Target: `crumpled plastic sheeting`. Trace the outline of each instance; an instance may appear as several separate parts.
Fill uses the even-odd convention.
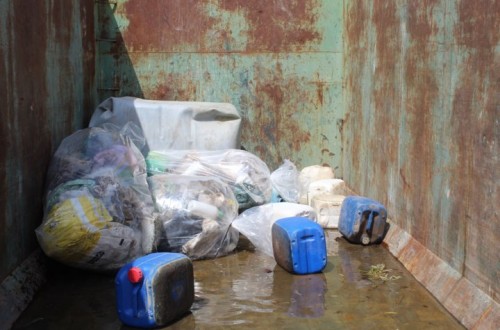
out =
[[[272,226],[275,221],[283,218],[299,216],[308,218],[312,220],[316,221],[316,214],[313,208],[309,206],[295,203],[281,202],[283,203],[271,203],[259,206],[253,207],[241,213],[233,222],[232,226],[242,234],[259,250],[272,257],[274,257],[272,243]]]

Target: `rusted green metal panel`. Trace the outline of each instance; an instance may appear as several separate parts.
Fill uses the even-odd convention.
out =
[[[101,7],[101,14],[107,17],[100,26],[99,35],[110,35],[119,45],[111,46],[102,45],[98,60],[112,65],[101,69],[100,81],[107,82],[107,87],[101,89],[101,99],[111,95],[134,95],[150,99],[228,102],[235,104],[243,116],[242,145],[259,156],[274,170],[285,159],[290,159],[300,167],[315,164],[328,164],[340,170],[341,149],[340,130],[343,116],[342,81],[342,56],[343,0],[271,1],[213,1],[119,0],[117,4]]]
[[[37,247],[34,230],[42,221],[42,198],[44,178],[49,160],[62,138],[77,128],[85,126],[95,103],[93,74],[94,64],[93,1],[16,1],[0,0],[0,98],[2,102],[0,126],[0,140],[2,144],[0,155],[0,263],[0,282]]]
[[[500,236],[498,182],[499,127],[500,35],[500,2],[492,0],[469,1],[435,0],[418,1],[406,0],[388,1],[348,1],[345,10],[345,94],[346,116],[343,139],[344,152],[343,165],[345,179],[360,193],[376,198],[386,203],[392,218],[422,244],[462,274],[479,288],[498,301],[500,289],[500,259],[496,245]]]

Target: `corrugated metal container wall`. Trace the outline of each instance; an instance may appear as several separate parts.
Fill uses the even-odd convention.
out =
[[[231,102],[240,110],[243,118],[242,145],[257,154],[274,170],[284,159],[291,159],[301,166],[323,163],[339,169],[341,154],[340,130],[342,123],[342,37],[343,1],[316,0],[294,1],[263,0],[209,1],[120,0],[114,5],[99,6],[99,66],[100,99],[113,95],[133,95],[149,99],[195,101]]]
[[[0,211],[2,215],[0,221],[0,282],[38,247],[33,230],[41,223],[43,183],[49,160],[62,138],[79,128],[86,126],[95,103],[94,87],[94,1],[40,1],[0,1],[0,98],[1,102],[0,139],[2,143],[0,155]]]
[[[0,137],[5,146],[0,154],[2,219],[0,226],[0,280],[13,271],[37,246],[33,230],[41,222],[43,178],[50,156],[64,136],[87,125],[89,115],[96,103],[110,96],[132,95],[149,99],[227,102],[235,104],[243,116],[242,146],[262,158],[273,170],[287,157],[299,167],[315,164],[329,164],[357,192],[385,203],[393,224],[385,242],[393,254],[467,327],[492,328],[499,322],[500,254],[496,238],[500,236],[498,180],[500,85],[500,2],[495,0],[392,0],[382,1],[318,0],[289,1],[283,0],[202,0],[28,1],[0,1],[0,99],[4,101]],[[94,41],[94,13],[97,24]]]
[[[347,182],[358,192],[381,200],[387,205],[391,216],[402,229],[412,235],[416,241],[398,248],[398,257],[444,304],[458,319],[478,312],[470,319],[460,319],[467,326],[473,326],[488,305],[484,292],[499,303],[500,283],[500,254],[497,241],[500,236],[498,178],[500,87],[500,2],[492,0],[459,0],[394,1],[348,1],[345,14],[345,90],[346,119],[343,138],[344,144],[343,171]],[[435,255],[451,267],[442,267]]]

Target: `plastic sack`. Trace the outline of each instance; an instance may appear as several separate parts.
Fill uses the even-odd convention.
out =
[[[37,238],[42,248],[47,255],[59,261],[75,267],[99,270],[115,269],[137,257],[151,252],[154,242],[154,207],[147,183],[146,167],[144,158],[134,143],[127,137],[116,131],[110,131],[100,128],[87,128],[76,132],[63,140],[53,157],[47,173],[43,222],[36,230]]]
[[[298,203],[300,195],[299,189],[300,189],[299,181],[298,179],[299,173],[295,165],[289,160],[285,159],[282,165],[277,169],[271,173],[270,178],[272,185],[273,193],[272,202],[279,202],[284,201],[294,203]]]
[[[158,251],[181,252],[193,259],[212,258],[225,255],[234,250],[237,244],[239,236],[238,232],[229,227],[238,214],[238,205],[232,191],[229,186],[216,178],[207,177],[165,174],[157,174],[148,178],[156,209],[159,214],[157,222],[161,225],[162,233],[157,237],[161,237],[158,247]]]
[[[83,196],[67,199],[53,206],[45,221],[37,230],[37,234],[41,247],[47,255],[61,262],[75,266],[80,266],[79,260],[85,260],[85,266],[89,268],[108,269],[116,269],[122,266],[124,261],[130,260],[141,253],[139,244],[136,243],[140,241],[139,233],[128,226],[115,222],[100,200],[92,197],[93,196]]]
[[[237,229],[242,234],[254,245],[256,249],[261,251],[270,256],[273,256],[272,237],[272,226],[274,222],[282,218],[298,216],[306,217],[312,220],[316,221],[316,214],[313,208],[309,206],[295,203],[281,202],[283,203],[271,203],[251,208],[241,213],[233,222],[233,228]]]
[[[244,150],[230,149],[224,150],[208,151],[196,150],[177,150],[151,151],[146,159],[149,174],[166,173],[185,175],[204,176],[214,177],[219,179],[229,185],[234,193],[239,206],[240,211],[253,206],[264,204],[270,201],[272,192],[269,169],[265,163],[256,156]]]
[[[106,123],[111,123],[121,127],[132,121],[144,131],[146,142],[145,146],[141,150],[144,156],[148,154],[149,150],[184,149],[214,150],[236,148],[240,148],[240,135],[241,117],[233,104],[225,103],[199,102],[167,101],[149,100],[131,97],[111,97],[99,104],[92,116],[88,127],[100,126]]]

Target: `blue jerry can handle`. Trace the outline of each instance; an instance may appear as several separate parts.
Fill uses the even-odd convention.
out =
[[[371,211],[369,214],[367,222],[365,228],[364,232],[361,237],[361,242],[363,245],[367,245],[370,243],[371,239],[368,233],[372,228],[373,225],[374,211]]]

